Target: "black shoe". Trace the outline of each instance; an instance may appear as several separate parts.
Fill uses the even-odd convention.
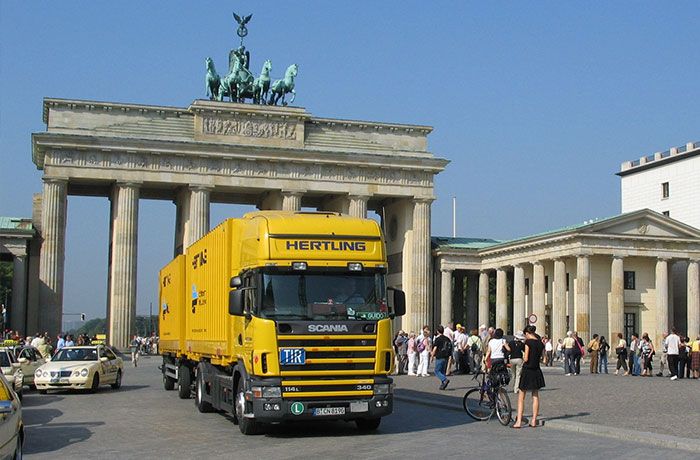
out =
[[[662,374],[664,373],[660,372],[656,374],[657,377],[661,377],[664,375]]]
[[[447,379],[444,381],[443,381],[439,387],[440,390],[445,390],[448,384],[449,384],[449,380]]]

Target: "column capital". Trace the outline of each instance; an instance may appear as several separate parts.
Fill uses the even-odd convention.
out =
[[[143,184],[142,182],[138,181],[117,181],[116,180],[115,185],[119,187],[130,188],[140,188]]]
[[[619,254],[613,254],[612,257],[613,260],[623,260],[626,256]]]
[[[480,274],[483,274],[488,275],[491,270],[492,272],[492,269],[489,269],[483,268],[479,270]]]
[[[669,262],[673,259],[667,256],[657,256],[656,258],[657,262]]]
[[[577,259],[589,259],[592,255],[593,254],[587,253],[580,253],[576,255]]]
[[[518,263],[511,264],[511,265],[514,269],[521,268],[522,268],[523,263],[518,262]]]
[[[434,200],[434,198],[418,197],[414,197],[413,200],[414,203],[419,204],[426,204],[430,205]]]
[[[282,196],[303,196],[306,192],[306,190],[281,190],[280,192]]]
[[[45,183],[63,184],[67,184],[69,178],[65,177],[42,177],[42,181]]]
[[[197,191],[210,192],[215,189],[214,188],[213,186],[194,184],[189,184],[188,188],[189,188],[190,191]]]
[[[347,195],[347,198],[352,199],[354,199],[367,201],[372,197],[369,195],[357,194],[353,194],[351,193]]]
[[[453,269],[446,268],[442,268],[439,270],[443,273],[448,273],[448,272],[450,273],[454,271]]]
[[[530,262],[533,266],[539,266],[543,265],[543,260],[537,260]]]

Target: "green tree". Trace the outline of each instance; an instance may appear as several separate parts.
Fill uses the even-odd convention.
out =
[[[12,284],[14,264],[8,261],[0,261],[0,303],[4,304],[8,307],[11,303],[12,297]]]

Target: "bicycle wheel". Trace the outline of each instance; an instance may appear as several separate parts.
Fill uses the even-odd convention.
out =
[[[510,422],[512,417],[512,412],[511,403],[506,389],[502,388],[499,388],[496,397],[496,405],[495,410],[500,423],[506,427]]]
[[[463,406],[468,415],[474,419],[480,421],[485,421],[491,417],[493,410],[493,406],[488,397],[487,392],[482,392],[480,388],[473,388],[466,393],[463,399]]]

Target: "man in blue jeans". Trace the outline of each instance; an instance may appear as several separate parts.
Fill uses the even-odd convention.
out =
[[[436,329],[438,334],[433,343],[433,348],[430,355],[435,359],[435,375],[441,380],[440,390],[445,390],[450,381],[445,374],[447,366],[447,362],[453,351],[453,345],[451,340],[444,335],[444,327],[440,324]]]

